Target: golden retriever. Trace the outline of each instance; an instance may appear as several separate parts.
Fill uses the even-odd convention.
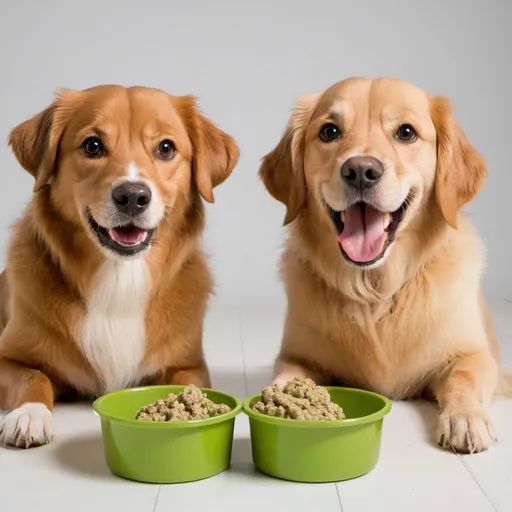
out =
[[[477,195],[487,175],[484,159],[469,142],[454,117],[448,99],[431,96],[411,84],[392,78],[375,79],[353,78],[335,84],[321,94],[301,98],[278,145],[263,159],[259,174],[271,195],[286,206],[285,224],[290,224],[288,239],[281,263],[289,303],[280,353],[275,366],[274,382],[281,385],[292,377],[310,377],[323,384],[331,382],[373,390],[395,399],[427,395],[437,400],[440,410],[437,437],[439,444],[463,452],[480,452],[495,443],[495,434],[484,409],[495,393],[507,386],[500,374],[498,346],[482,291],[481,279],[484,268],[484,251],[478,235],[460,209]]]
[[[230,175],[240,154],[236,142],[197,110],[194,97],[175,97],[158,90],[140,87],[101,86],[81,91],[63,90],[49,108],[12,130],[9,142],[21,166],[36,178],[33,198],[14,228],[5,271],[0,280],[0,408],[12,410],[0,423],[0,443],[28,448],[50,441],[53,402],[71,393],[89,397],[137,384],[191,384],[209,387],[210,380],[202,349],[203,319],[213,282],[199,242],[204,226],[204,207],[201,197],[213,203],[213,189]]]

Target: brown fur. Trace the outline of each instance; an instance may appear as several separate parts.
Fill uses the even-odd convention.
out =
[[[487,172],[485,163],[456,123],[448,99],[429,96],[412,85],[393,79],[368,80],[355,78],[340,82],[321,94],[301,99],[279,144],[262,161],[260,175],[268,191],[288,208],[285,223],[291,223],[281,266],[288,299],[288,310],[281,350],[276,363],[274,380],[280,384],[293,377],[312,377],[325,384],[333,381],[382,393],[396,399],[432,394],[439,402],[441,411],[437,441],[460,451],[482,451],[494,442],[494,433],[483,409],[499,389],[498,345],[480,285],[485,259],[478,234],[459,210],[479,192]],[[344,211],[348,200],[340,174],[341,164],[355,154],[375,156],[385,165],[385,174],[375,193],[383,211],[393,211],[400,205],[395,200],[407,187],[414,192],[404,218],[384,260],[369,268],[355,267],[341,257],[333,224],[326,211],[325,201],[334,209]],[[323,145],[317,138],[321,125],[334,119],[343,132],[339,141]],[[414,144],[402,144],[393,136],[400,123],[412,123],[419,135]]]
[[[0,321],[4,329],[0,339],[0,409],[15,409],[28,402],[41,402],[51,410],[54,402],[70,390],[93,397],[106,392],[104,375],[97,374],[77,344],[77,327],[84,317],[87,299],[94,285],[94,278],[105,258],[83,215],[85,205],[100,217],[113,182],[122,176],[130,162],[135,162],[145,177],[152,181],[165,206],[164,217],[157,229],[153,245],[144,255],[150,274],[149,297],[146,310],[146,341],[144,357],[130,384],[150,383],[210,385],[210,380],[202,350],[202,324],[213,282],[199,241],[204,227],[204,208],[200,196],[213,202],[213,188],[229,177],[239,157],[235,141],[197,111],[193,97],[174,97],[154,89],[102,86],[83,91],[63,91],[49,108],[14,129],[10,137],[11,146],[19,162],[36,180],[33,199],[15,226],[9,247],[6,272],[0,276]],[[81,140],[90,133],[102,130],[115,151],[104,160],[85,159],[78,149]],[[152,147],[170,133],[179,151],[169,163],[153,158]],[[33,440],[19,439],[15,442],[30,445]]]

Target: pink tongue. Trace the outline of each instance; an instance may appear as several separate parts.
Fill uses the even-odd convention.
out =
[[[385,218],[385,214],[374,209],[368,205],[359,203],[352,206],[345,212],[344,225],[344,229],[338,240],[343,249],[349,258],[354,262],[365,263],[371,262],[379,256],[383,250],[387,235],[384,224]]]
[[[134,226],[130,226],[124,227],[113,228],[109,230],[109,234],[112,239],[120,245],[126,247],[132,247],[136,246],[141,243],[146,239],[147,234],[147,230],[141,229]]]

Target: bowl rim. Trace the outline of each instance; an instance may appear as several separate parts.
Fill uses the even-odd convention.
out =
[[[126,425],[138,428],[154,429],[197,428],[219,424],[234,419],[242,410],[242,401],[235,396],[220,390],[213,388],[198,388],[204,393],[213,392],[224,396],[233,401],[236,405],[230,412],[217,416],[205,419],[175,422],[147,422],[116,415],[108,412],[103,409],[103,404],[106,400],[121,394],[132,393],[142,393],[150,389],[155,390],[161,389],[165,393],[178,392],[184,389],[186,385],[156,385],[154,386],[144,386],[127,388],[107,393],[96,399],[92,404],[94,412],[103,420],[107,420],[113,423]]]
[[[322,429],[327,428],[343,428],[354,427],[376,422],[384,418],[390,411],[392,407],[392,402],[384,396],[377,393],[361,389],[335,386],[324,386],[328,391],[335,390],[341,390],[356,394],[375,397],[379,399],[383,402],[383,406],[377,411],[368,415],[355,418],[347,418],[339,420],[327,421],[308,421],[274,417],[270,416],[254,411],[251,407],[253,403],[261,398],[261,393],[256,394],[248,397],[243,401],[243,412],[252,420],[285,427],[298,428]]]

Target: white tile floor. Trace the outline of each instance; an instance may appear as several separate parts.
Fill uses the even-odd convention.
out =
[[[490,410],[499,435],[499,444],[487,453],[462,457],[438,449],[432,442],[432,431],[436,418],[435,407],[426,403],[396,403],[385,421],[381,459],[375,470],[362,478],[337,484],[303,485],[274,480],[254,471],[251,460],[248,420],[242,415],[237,418],[232,465],[230,470],[216,477],[196,483],[170,486],[158,486],[132,483],[111,475],[105,465],[102,451],[99,422],[88,405],[58,406],[55,413],[55,440],[52,445],[27,451],[0,449],[0,511],[5,512],[67,512],[72,506],[77,511],[98,512],[118,510],[125,512],[162,512],[166,511],[195,512],[206,509],[218,512],[264,510],[268,512],[306,511],[325,512],[393,511],[436,512],[461,510],[465,512],[496,511],[512,511],[512,401],[498,400]],[[214,306],[208,317],[205,335],[207,357],[212,370],[214,386],[243,397],[258,391],[267,381],[271,364],[280,340],[283,310],[273,310],[265,313],[226,310]],[[497,301],[492,307],[503,348],[505,362],[512,366],[512,304]]]

